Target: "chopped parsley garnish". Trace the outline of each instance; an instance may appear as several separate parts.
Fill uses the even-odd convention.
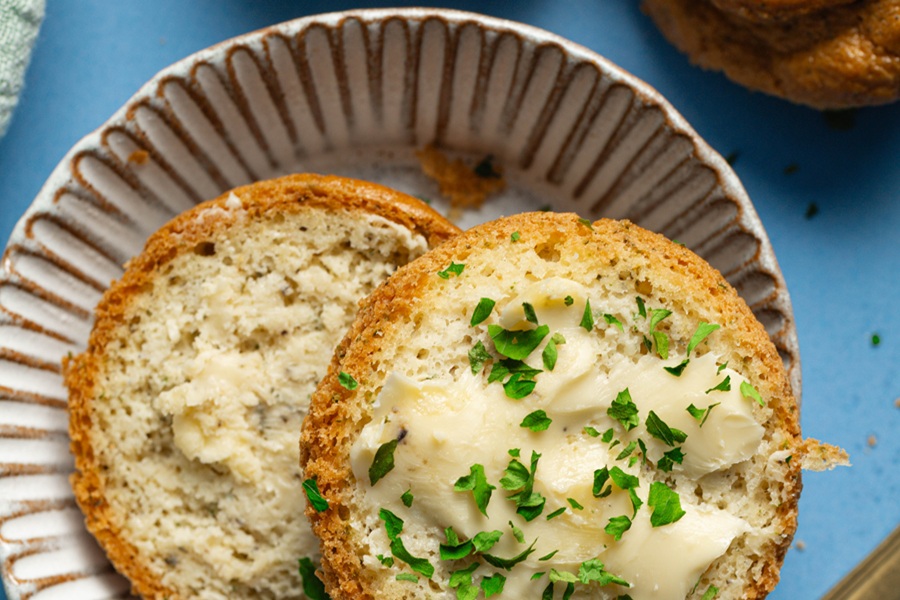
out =
[[[649,309],[650,315],[651,315],[650,319],[649,330],[651,332],[655,331],[658,324],[666,318],[672,314],[672,311],[664,309]]]
[[[645,304],[641,297],[636,297],[636,302],[638,309],[637,315],[644,319],[647,315]]]
[[[757,402],[760,406],[765,406],[765,403],[762,398],[760,394],[753,385],[748,382],[743,381],[740,386],[740,392],[743,397],[752,399]]]
[[[486,509],[491,497],[492,491],[497,488],[487,482],[483,465],[479,464],[475,464],[470,467],[470,474],[462,477],[457,480],[454,486],[454,491],[460,492],[471,491],[473,495],[476,505],[481,513],[487,516]]]
[[[383,566],[389,567],[393,566],[394,562],[393,557],[387,556],[387,557],[382,554],[377,554],[376,557]]]
[[[478,588],[472,585],[472,573],[479,567],[479,563],[476,562],[463,569],[451,572],[450,578],[448,584],[452,588],[457,588],[457,599],[473,600],[478,594]],[[469,590],[474,590],[474,596]]]
[[[710,586],[701,598],[701,600],[713,600],[717,596],[718,592],[718,588],[714,586]]]
[[[628,516],[623,515],[623,516],[612,517],[604,529],[606,533],[614,537],[616,541],[620,540],[624,532],[631,528],[632,522]]]
[[[534,389],[536,385],[535,381],[527,379],[522,379],[522,374],[513,374],[507,382],[503,384],[504,390],[507,397],[518,400],[528,396]]]
[[[547,430],[552,421],[547,415],[544,410],[536,410],[526,416],[520,424],[520,427],[527,428],[534,432],[544,431]]]
[[[484,592],[486,598],[502,593],[506,581],[506,577],[498,573],[489,577],[485,577],[481,580],[480,587]]]
[[[648,433],[660,440],[668,446],[673,446],[677,443],[682,443],[686,440],[687,434],[680,430],[670,427],[658,417],[655,412],[651,410],[648,415],[645,422]]]
[[[544,366],[548,371],[552,371],[555,367],[558,357],[558,351],[557,346],[560,344],[564,344],[566,340],[563,335],[559,333],[555,333],[545,347],[542,353],[542,358]]]
[[[631,455],[637,446],[637,441],[632,440],[617,456],[615,460],[621,460]]]
[[[516,242],[520,240],[521,236],[520,232],[516,231],[511,234],[511,240],[512,242]]]
[[[328,501],[323,497],[318,487],[316,479],[312,478],[308,478],[303,482],[302,486],[307,497],[310,503],[317,512],[322,512],[328,509],[329,507]]]
[[[585,306],[580,325],[584,329],[589,332],[593,329],[594,325],[594,321],[592,313],[590,306],[590,301],[586,300]]]
[[[396,581],[400,581],[417,582],[419,578],[415,575],[410,573],[400,573],[395,576]]]
[[[593,230],[593,226],[590,220],[586,218],[579,218],[578,221],[581,224],[589,228],[589,229]]]
[[[676,522],[686,514],[681,507],[679,495],[664,483],[660,482],[652,482],[647,503],[654,510],[651,514],[651,525],[654,527],[662,526]]]
[[[599,498],[603,498],[611,494],[612,490],[611,485],[603,489],[609,479],[609,471],[607,467],[602,468],[594,471],[593,479],[592,496]]]
[[[302,586],[305,596],[310,600],[330,600],[330,596],[328,595],[322,582],[315,573],[316,568],[310,557],[299,558],[299,571],[302,581]]]
[[[566,507],[562,507],[550,513],[546,516],[546,520],[550,520],[556,517],[561,515],[566,511]]]
[[[567,501],[572,508],[576,510],[582,510],[585,508],[578,501],[573,498],[569,497]]]
[[[474,548],[474,544],[472,540],[461,542],[452,527],[448,527],[445,531],[447,543],[439,545],[439,551],[441,560],[458,560],[464,558],[470,554]]]
[[[692,351],[708,336],[713,332],[720,328],[720,326],[716,324],[712,324],[701,321],[692,337],[691,338],[688,344],[686,354],[689,357]]]
[[[495,363],[492,368],[488,378],[488,383],[499,381],[512,374],[517,374],[527,379],[531,379],[543,371],[532,367],[527,364],[519,360],[509,359],[503,359]]]
[[[397,537],[402,531],[404,521],[393,513],[385,508],[381,508],[379,511],[379,517],[385,524],[386,533],[391,540]]]
[[[591,437],[600,437],[601,433],[595,428],[591,426],[585,426],[583,429],[584,433],[585,433]]]
[[[532,304],[526,302],[522,304],[523,310],[526,320],[536,325],[538,324],[538,319],[534,308]]]
[[[394,468],[394,453],[398,444],[398,440],[394,439],[381,445],[376,452],[375,456],[368,472],[370,479],[370,484],[373,486],[382,478]]]
[[[495,305],[495,301],[489,298],[483,297],[479,301],[474,311],[470,321],[470,326],[475,326],[486,320],[490,315]]]
[[[414,498],[413,494],[411,493],[411,489],[409,489],[401,495],[401,500],[404,505],[408,508],[412,506]]]
[[[452,274],[457,276],[457,277],[461,275],[465,267],[465,264],[456,263],[451,261],[450,265],[441,271],[437,272],[437,275],[443,279],[448,280]]]
[[[520,449],[518,448],[508,449],[508,454],[513,457],[517,457],[516,458],[520,457]]]
[[[708,394],[713,391],[721,391],[726,392],[731,390],[731,383],[730,376],[726,376],[725,379],[715,386],[705,391],[705,393]]]
[[[468,355],[469,363],[473,374],[477,375],[484,367],[485,363],[494,357],[488,352],[480,340],[469,350]]]
[[[517,508],[516,512],[526,520],[530,521],[540,515],[543,510],[546,500],[541,494],[533,492],[533,487],[537,465],[541,455],[532,450],[530,470],[515,458],[510,462],[500,481],[501,486],[504,490],[516,492],[506,497],[516,503]]]
[[[354,390],[358,387],[358,383],[352,376],[345,372],[341,371],[338,376],[338,380],[340,385],[346,389],[350,391]]]
[[[629,389],[627,388],[621,392],[620,391],[607,410],[608,416],[617,421],[628,431],[639,425],[639,419],[637,406],[632,400]]]
[[[564,299],[564,303],[566,306],[570,306],[574,303],[574,299],[571,295],[567,295]]]
[[[663,360],[668,359],[669,337],[665,332],[659,331],[652,331],[652,337],[656,343],[657,353]]]
[[[631,587],[630,583],[620,577],[606,571],[605,566],[599,559],[591,559],[582,563],[579,568],[578,578],[581,583],[586,584],[592,582],[596,582],[601,586],[605,586],[611,584],[615,584],[627,587]]]
[[[546,555],[539,558],[538,560],[541,561],[547,561],[553,558],[559,551],[559,549],[556,549]]]
[[[614,432],[613,428],[610,428],[603,432],[601,439],[601,441],[605,443],[609,443],[612,439],[614,434]]]
[[[516,526],[509,520],[509,525],[513,534],[514,538],[516,539],[518,543],[524,543],[525,539],[524,534],[521,529]]]
[[[718,406],[721,403],[714,403],[703,409],[698,408],[691,404],[686,409],[693,418],[698,421],[700,428],[704,425],[714,407]]]
[[[675,463],[679,464],[683,464],[684,454],[679,446],[668,451],[666,451],[657,463],[657,468],[664,472],[671,472],[672,469]]]
[[[402,539],[398,536],[402,532],[403,522],[404,521],[386,509],[382,508],[379,512],[379,518],[385,522],[385,527],[390,543],[391,552],[395,558],[407,563],[413,570],[430,579],[434,572],[434,568],[427,559],[416,557],[410,554],[403,544]]]
[[[603,314],[604,319],[608,325],[616,326],[620,331],[624,332],[624,328],[621,322],[614,316],[610,314]]]
[[[485,552],[489,550],[498,542],[502,535],[502,532],[498,530],[487,532],[480,532],[476,534],[472,541],[473,541],[474,549],[478,552]]]
[[[482,556],[487,563],[495,567],[507,570],[511,570],[514,566],[527,559],[527,557],[535,551],[534,546],[537,540],[535,540],[530,546],[514,557],[508,558],[503,558],[492,555],[483,552]]]
[[[684,359],[680,364],[674,367],[664,367],[664,370],[675,376],[681,376],[684,370],[689,363],[689,359]]]
[[[543,324],[535,329],[510,331],[493,324],[488,326],[488,332],[494,343],[497,352],[506,357],[518,360],[524,360],[541,342],[549,332],[549,327]]]

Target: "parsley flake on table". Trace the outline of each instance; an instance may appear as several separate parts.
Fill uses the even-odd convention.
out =
[[[660,482],[652,482],[647,503],[652,508],[651,519],[651,523],[652,527],[658,527],[673,523],[682,518],[686,513],[681,507],[679,495],[664,483]]]
[[[538,326],[538,319],[533,305],[525,301],[522,305],[524,314],[527,321],[532,323]]]
[[[303,591],[306,597],[310,600],[331,600],[325,589],[323,582],[318,577],[315,572],[316,568],[310,557],[299,558],[299,573],[301,577]]]
[[[715,386],[705,391],[705,393],[708,394],[713,391],[721,391],[726,392],[731,390],[731,385],[730,374],[724,378],[725,379]]]
[[[547,430],[552,421],[547,415],[544,410],[536,410],[526,416],[520,424],[520,427],[526,428],[534,432],[544,431]]]
[[[639,421],[638,410],[630,395],[630,390],[627,388],[619,392],[616,398],[611,404],[607,411],[608,416],[617,421],[628,431],[639,425]]]
[[[303,482],[302,487],[310,503],[317,512],[322,512],[328,509],[329,507],[328,501],[323,497],[318,487],[316,479],[312,478],[308,478]]]
[[[541,342],[549,333],[549,327],[545,324],[534,329],[510,331],[494,324],[488,326],[488,332],[498,353],[508,358],[519,360],[524,360]]]
[[[707,337],[713,332],[720,328],[720,326],[716,324],[712,324],[701,321],[698,326],[695,332],[692,336],[688,344],[686,354],[689,357],[692,351]]]
[[[484,577],[481,581],[480,586],[484,593],[486,598],[502,593],[506,581],[506,577],[498,573],[488,577]]]
[[[491,354],[486,349],[480,340],[468,351],[468,360],[473,374],[476,375],[484,368],[485,363],[493,358]]]
[[[346,389],[350,391],[354,390],[358,387],[358,383],[352,376],[345,372],[341,371],[338,376],[338,380],[340,385]]]
[[[487,516],[486,509],[491,497],[492,491],[497,488],[487,482],[483,465],[476,463],[470,467],[470,471],[469,475],[460,477],[454,484],[454,491],[460,492],[471,491],[477,507],[481,513]]]
[[[606,323],[609,325],[617,327],[620,331],[624,332],[624,328],[622,323],[614,316],[604,312],[603,317]]]
[[[483,297],[478,302],[470,320],[470,325],[475,326],[486,320],[490,315],[496,303],[495,301],[489,298]]]
[[[682,443],[686,440],[687,434],[679,429],[671,428],[661,420],[655,412],[651,410],[648,414],[645,422],[648,433],[661,441],[670,447],[678,443]]]
[[[742,397],[752,399],[758,403],[761,407],[766,405],[757,389],[753,385],[746,381],[743,381],[740,386],[740,392]]]
[[[456,263],[451,261],[450,265],[441,271],[437,272],[437,275],[441,278],[447,280],[450,278],[451,274],[456,275],[457,277],[461,275],[465,267],[465,264]]]
[[[372,463],[368,471],[371,486],[373,486],[394,468],[394,453],[399,442],[396,438],[381,445],[377,450]]]
[[[713,408],[721,404],[719,403],[714,403],[703,409],[698,408],[691,404],[686,409],[693,418],[698,421],[700,427],[702,428],[709,416]]]
[[[628,516],[622,515],[623,516],[612,517],[604,529],[605,532],[613,537],[617,541],[621,540],[622,534],[631,528],[632,522]]]
[[[590,301],[586,300],[585,306],[580,325],[584,329],[589,332],[593,329],[594,325],[594,321],[593,316],[590,305]]]

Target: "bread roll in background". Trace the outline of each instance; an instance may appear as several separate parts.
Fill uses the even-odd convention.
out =
[[[355,316],[358,300],[399,267],[459,232],[457,228],[419,201],[375,184],[332,177],[295,175],[242,187],[182,214],[154,234],[100,301],[87,350],[66,363],[66,382],[70,395],[70,431],[76,466],[72,484],[89,528],[118,570],[131,580],[134,592],[146,598],[296,598],[302,596],[297,559],[318,555],[318,545],[304,518],[297,445],[298,433],[312,392],[326,370],[331,354]]]
[[[777,351],[743,300],[718,272],[688,249],[625,221],[587,221],[568,214],[528,213],[477,226],[401,268],[366,300],[314,395],[301,437],[301,463],[328,503],[327,509],[306,508],[315,532],[322,541],[324,579],[333,598],[475,598],[502,591],[502,598],[537,598],[554,591],[556,598],[657,598],[762,598],[773,588],[796,526],[801,462],[818,445],[801,442],[797,406]],[[829,464],[828,451],[817,456]]]

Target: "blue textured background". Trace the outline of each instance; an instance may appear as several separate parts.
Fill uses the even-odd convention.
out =
[[[806,476],[797,537],[805,548],[790,550],[773,600],[817,599],[880,542],[900,521],[900,359],[900,105],[855,111],[851,130],[830,128],[821,113],[744,90],[717,74],[699,71],[665,42],[634,2],[529,0],[487,3],[446,1],[443,6],[483,12],[541,27],[593,49],[660,90],[706,140],[723,155],[736,154],[735,168],[755,204],[772,241],[792,297],[801,347],[804,385],[802,426],[806,435],[838,444],[850,451],[853,468]],[[77,140],[100,125],[158,70],[196,51],[233,36],[299,16],[346,8],[387,6],[369,2],[213,0],[140,2],[48,0],[47,14],[26,79],[26,88],[8,133],[0,142],[0,240],[5,242],[17,220],[62,156]],[[820,209],[811,219],[805,216],[810,202]],[[876,347],[871,340],[876,331],[882,340]],[[793,163],[798,169],[789,175],[784,169]]]

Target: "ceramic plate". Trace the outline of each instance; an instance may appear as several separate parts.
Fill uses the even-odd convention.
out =
[[[790,301],[771,246],[751,203],[733,171],[655,90],[583,47],[533,27],[468,13],[425,9],[344,12],[296,20],[243,36],[193,55],[158,74],[99,129],[78,143],[57,167],[13,233],[0,270],[0,557],[9,598],[38,600],[128,597],[128,584],[115,573],[84,527],[67,480],[73,464],[68,451],[66,400],[59,359],[84,348],[91,327],[92,310],[110,281],[122,273],[122,264],[141,250],[145,237],[177,213],[237,185],[296,171],[328,172],[374,180],[441,204],[436,184],[424,176],[415,152],[429,145],[473,163],[490,156],[509,182],[506,190],[477,209],[462,213],[457,220],[464,227],[504,214],[544,207],[577,212],[587,217],[623,217],[682,242],[706,258],[734,284],[767,329],[787,365],[796,394],[800,392],[800,369]]]

